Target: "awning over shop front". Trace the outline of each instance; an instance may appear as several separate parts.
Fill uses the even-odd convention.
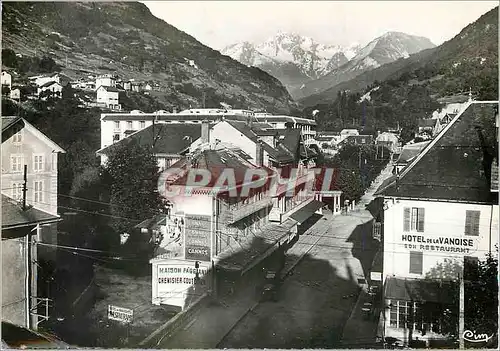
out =
[[[278,242],[285,240],[293,227],[298,224],[295,220],[289,219],[280,224],[272,223],[264,227],[254,235],[250,235],[247,240],[239,243],[239,246],[234,246],[228,250],[220,254],[217,266],[227,270],[236,271],[242,271],[242,274],[259,263],[275,251],[278,247]]]
[[[303,207],[298,210],[289,217],[294,220],[300,224],[302,224],[309,218],[319,209],[325,206],[323,202],[315,200],[314,200],[309,203]]]
[[[386,281],[385,298],[388,299],[411,301],[418,302],[433,302],[441,304],[453,304],[454,300],[453,296],[454,292],[453,286],[454,282],[441,281],[418,279],[408,279],[393,277],[388,277]]]

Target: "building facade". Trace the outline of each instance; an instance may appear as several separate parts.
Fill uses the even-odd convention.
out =
[[[50,92],[52,97],[56,97],[61,98],[62,96],[62,89],[63,89],[62,85],[55,81],[50,81],[38,86],[37,91],[37,96],[43,95],[44,92]]]
[[[24,119],[19,117],[2,117],[2,194],[20,202],[23,200],[24,169],[26,165],[26,185],[27,189],[25,199],[27,204],[56,217],[58,200],[57,195],[57,181],[58,155],[65,151]],[[57,229],[54,225],[43,227],[41,235],[43,241],[50,244],[57,244]],[[45,248],[40,250],[41,254],[51,258],[53,250]]]
[[[257,121],[270,124],[273,129],[285,129],[289,126],[296,129],[296,128],[301,129],[303,135],[306,142],[313,139],[316,135],[316,129],[317,125],[316,121],[304,118],[290,116],[265,114],[255,113],[254,116],[256,117]]]
[[[119,102],[119,90],[114,87],[107,86],[101,85],[96,89],[97,95],[97,103],[103,104],[108,108],[114,110],[121,110],[121,106]]]
[[[492,171],[497,165],[498,142],[495,121],[498,116],[498,102],[474,102],[469,103],[444,129],[417,154],[401,172],[383,183],[375,195],[383,196],[384,204],[382,240],[383,244],[383,271],[385,308],[382,314],[384,322],[384,336],[396,338],[407,344],[416,338],[429,342],[445,338],[443,329],[447,311],[454,311],[458,309],[452,296],[446,279],[459,279],[459,277],[446,277],[436,280],[436,273],[441,267],[454,262],[460,267],[464,267],[465,263],[485,259],[488,254],[497,255],[499,214],[498,199],[498,172]],[[430,304],[433,308],[423,314],[417,312]]]
[[[5,86],[9,87],[10,90],[12,86],[12,75],[5,71],[2,71],[1,76],[1,83],[2,87]]]
[[[110,74],[105,74],[107,75],[103,75],[96,77],[95,84],[96,89],[100,89],[98,88],[102,86],[106,87],[110,87],[115,88],[116,86],[116,78],[114,77]]]

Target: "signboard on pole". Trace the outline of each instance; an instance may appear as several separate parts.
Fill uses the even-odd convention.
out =
[[[195,262],[166,260],[153,262],[153,304],[164,304],[183,307],[184,308],[186,304],[186,300],[189,295],[194,296],[200,296],[207,291],[211,282],[209,274],[210,264],[208,263],[200,262],[197,269]]]
[[[133,318],[133,310],[131,309],[124,308],[111,305],[108,305],[108,319],[114,320],[125,323],[131,323]]]
[[[212,229],[211,222],[211,216],[207,215],[185,215],[185,260],[196,260],[208,262],[211,262]]]
[[[382,281],[382,273],[380,272],[371,272],[370,275],[370,280],[373,281]]]

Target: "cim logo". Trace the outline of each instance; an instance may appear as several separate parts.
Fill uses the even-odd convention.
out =
[[[190,196],[200,190],[215,194],[222,192],[226,192],[229,197],[246,197],[250,196],[251,190],[261,188],[267,185],[275,193],[269,195],[271,196],[281,193],[285,190],[288,196],[293,196],[296,187],[304,182],[308,186],[307,190],[312,193],[332,190],[332,185],[336,183],[338,175],[338,170],[331,168],[291,168],[279,170],[275,174],[270,174],[268,170],[260,168],[247,170],[244,175],[242,181],[237,182],[234,168],[223,168],[219,170],[211,170],[200,168],[192,168],[188,169],[178,168],[171,168],[164,171],[160,176],[158,182],[158,190],[161,195],[168,199],[174,198],[178,196]],[[218,174],[215,180],[213,174]],[[174,184],[181,179],[180,184]],[[284,173],[287,177],[281,177]]]
[[[489,340],[493,338],[494,334],[493,334],[489,336],[488,335],[484,333],[480,334],[475,334],[475,331],[466,330],[465,332],[464,330],[463,336],[464,340],[474,343],[484,342],[488,342]]]

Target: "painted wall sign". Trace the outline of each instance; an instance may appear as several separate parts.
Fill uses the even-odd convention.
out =
[[[211,262],[211,216],[205,215],[186,215],[185,236],[185,259]]]
[[[177,306],[184,308],[188,296],[200,296],[208,290],[210,284],[209,273],[209,263],[200,263],[198,270],[193,262],[171,261],[166,263],[153,263],[153,302],[170,305]]]
[[[404,234],[400,237],[405,248],[416,250],[431,251],[455,253],[470,253],[477,250],[477,240],[470,238],[461,238],[439,237],[425,237],[422,235]]]
[[[159,243],[156,252],[156,258],[183,258],[184,252],[185,219],[183,215],[167,215],[164,222],[160,223]]]

